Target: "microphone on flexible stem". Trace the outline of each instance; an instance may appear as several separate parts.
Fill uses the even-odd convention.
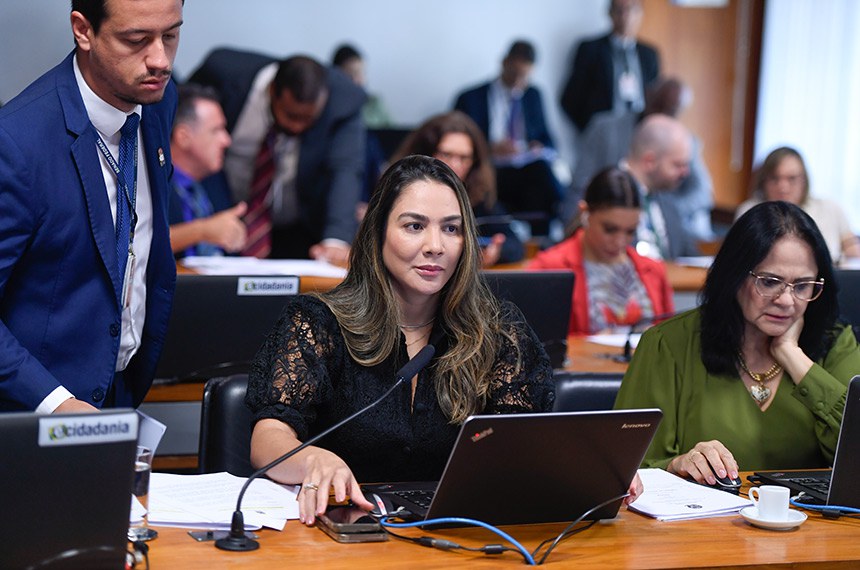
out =
[[[632,344],[632,336],[639,327],[646,324],[655,324],[667,319],[676,315],[678,313],[663,313],[643,318],[637,321],[630,327],[623,349],[623,354],[613,357],[612,359],[617,362],[627,363],[631,362],[633,349]]]
[[[251,551],[259,548],[259,542],[246,536],[244,528],[244,518],[240,508],[244,494],[252,481],[305,448],[318,441],[330,433],[364,413],[378,404],[382,401],[397,388],[421,371],[430,361],[435,353],[435,348],[431,343],[423,348],[396,373],[396,381],[384,394],[365,407],[313,437],[251,474],[241,488],[237,501],[236,509],[232,515],[231,528],[228,536],[215,541],[215,546],[220,549],[234,551]]]

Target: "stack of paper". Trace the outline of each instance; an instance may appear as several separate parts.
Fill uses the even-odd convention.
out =
[[[644,493],[633,503],[629,505],[630,509],[663,521],[680,520],[732,515],[753,503],[749,500],[721,490],[693,483],[660,469],[640,469],[639,474],[644,486]]]
[[[251,257],[207,256],[190,256],[185,258],[180,262],[186,267],[192,269],[198,273],[209,275],[287,275],[310,276],[342,278],[347,274],[345,269],[323,261],[309,260],[267,259],[259,259]]]
[[[149,524],[153,526],[164,526],[211,529],[229,529],[239,493],[246,479],[226,473],[219,473],[199,475],[182,475],[153,473],[151,477],[149,499]],[[280,485],[269,480],[260,478],[253,481],[247,489],[241,505],[246,528],[255,530],[264,527],[282,530],[287,520],[298,518],[298,506],[296,499],[298,487]]]

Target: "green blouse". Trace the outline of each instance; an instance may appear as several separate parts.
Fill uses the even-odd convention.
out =
[[[643,462],[643,467],[666,468],[671,459],[690,450],[696,443],[715,439],[723,443],[734,456],[741,470],[816,468],[831,465],[837,442],[848,384],[853,375],[860,373],[860,350],[851,328],[840,326],[834,331],[836,337],[827,355],[815,364],[796,387],[785,373],[766,412],[760,409],[737,374],[714,375],[707,372],[701,359],[700,312],[694,309],[650,329],[642,337],[622,383],[615,406],[619,409],[655,407],[663,410],[664,416]]]

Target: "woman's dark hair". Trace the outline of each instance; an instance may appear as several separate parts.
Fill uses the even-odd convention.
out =
[[[768,199],[764,189],[767,181],[786,158],[792,157],[798,160],[801,166],[803,179],[803,188],[800,203],[802,205],[806,202],[809,196],[810,186],[808,171],[804,160],[799,151],[791,147],[784,146],[776,149],[769,153],[763,162],[757,170],[753,178],[753,187],[751,195],[759,198],[763,201]]]
[[[451,133],[462,133],[470,138],[473,148],[472,167],[463,181],[469,196],[472,206],[482,204],[489,209],[495,204],[497,198],[495,173],[488,144],[483,133],[475,122],[464,113],[457,110],[433,116],[409,134],[394,153],[391,159],[393,162],[410,155],[421,155],[432,156],[438,151],[438,147],[445,135]]]
[[[737,354],[743,340],[744,318],[736,296],[749,274],[769,253],[776,242],[785,236],[794,236],[806,242],[812,250],[818,269],[817,279],[824,278],[824,288],[819,298],[809,303],[804,314],[804,325],[799,340],[799,346],[811,359],[816,360],[822,356],[827,345],[827,334],[833,327],[838,315],[837,286],[834,276],[831,257],[825,242],[813,220],[797,206],[781,201],[762,203],[753,207],[736,221],[728,233],[708,273],[701,296],[701,341],[702,361],[711,374],[734,374],[738,360]]]
[[[617,167],[612,166],[599,171],[590,181],[584,193],[583,199],[591,212],[616,207],[641,209],[640,198],[636,182],[630,173]],[[573,219],[565,234],[570,236],[582,226],[581,213]]]

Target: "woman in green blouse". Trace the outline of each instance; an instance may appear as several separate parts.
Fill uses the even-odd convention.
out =
[[[825,242],[812,219],[799,208],[785,202],[769,202],[753,207],[732,226],[707,276],[699,307],[654,327],[644,334],[623,381],[616,408],[660,407],[665,415],[642,465],[660,467],[678,475],[714,485],[716,476],[736,478],[738,470],[779,469],[826,467],[832,462],[850,378],[860,372],[860,350],[850,326],[837,323],[838,305],[831,261]]]

